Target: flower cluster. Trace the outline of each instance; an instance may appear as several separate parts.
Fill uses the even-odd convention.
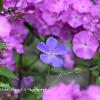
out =
[[[100,0],[98,0],[94,2],[91,0],[54,0],[40,0],[40,2],[33,3],[36,9],[33,18],[34,19],[32,23],[33,23],[37,30],[39,34],[43,35],[47,35],[50,34],[58,37],[63,40],[70,39],[72,39],[73,36],[74,38],[73,43],[73,49],[75,54],[79,57],[85,59],[91,59],[94,55],[97,50],[99,44],[98,41],[100,38],[100,32],[99,34],[100,28],[100,12],[98,8],[100,5]],[[87,44],[94,45],[96,45],[96,47],[92,47],[92,48],[88,45],[87,46],[87,50],[85,46]],[[75,38],[74,35],[75,34],[80,34],[79,38],[78,39],[78,35],[75,35]],[[77,44],[74,40],[79,41]],[[84,36],[83,36],[82,32],[83,33],[84,31]],[[91,50],[89,49],[93,49],[93,51],[90,51]],[[86,36],[88,39],[88,40],[85,38]],[[88,42],[91,41],[91,44]],[[78,47],[79,44],[81,46],[79,47]],[[79,49],[83,49],[82,51]],[[89,51],[92,53],[88,53]],[[89,35],[90,33],[91,35],[91,36]],[[78,46],[76,47],[75,45],[76,45]],[[80,42],[83,41],[85,42]],[[84,55],[81,55],[82,54]]]
[[[100,16],[99,14],[100,12],[98,8],[100,6],[100,2],[99,0],[94,2],[91,0],[81,0],[83,1],[75,0],[71,0],[73,1],[67,0],[42,0],[34,0],[36,1],[30,0],[4,0],[3,10],[1,11],[1,15],[4,15],[0,17],[0,18],[2,21],[0,24],[0,36],[2,39],[2,41],[8,45],[9,50],[6,50],[6,52],[12,52],[13,48],[14,49],[19,53],[23,53],[24,52],[23,47],[23,41],[25,38],[27,34],[27,31],[24,25],[23,24],[25,21],[30,23],[34,27],[37,32],[37,35],[50,35],[56,36],[63,41],[68,40],[72,40],[73,38],[73,44],[72,42],[73,47],[73,51],[79,58],[88,59],[92,59],[95,54],[99,46],[100,34],[99,35],[100,27]],[[1,28],[4,26],[4,24],[6,29]],[[8,19],[10,23],[7,22],[7,18]],[[10,22],[11,24],[12,22],[12,28],[11,26]],[[6,18],[4,17],[5,15],[6,17]],[[15,17],[16,15],[17,19]]]
[[[1,43],[5,43],[7,46],[8,47],[4,49],[6,50],[2,50],[1,53],[0,64],[1,66],[5,66],[9,68],[9,69],[13,71],[15,70],[15,66],[14,62],[13,55],[14,50],[18,51],[16,52],[20,54],[24,53],[23,44],[23,42],[27,34],[27,32],[25,26],[23,26],[22,21],[19,20],[15,22],[15,23],[11,25],[8,21],[6,17],[2,16],[0,16],[0,21],[1,19],[0,26],[0,39]],[[5,29],[4,27],[5,25]]]
[[[90,83],[93,82],[97,84],[100,73],[99,65],[100,65],[99,61],[100,45],[100,9],[99,11],[100,4],[100,0],[0,0],[0,66],[5,69],[1,69],[5,72],[0,74],[4,76],[4,78],[0,77],[0,81],[6,82],[11,83],[5,78],[15,78],[14,82],[12,82],[12,86],[20,88],[30,88],[32,85],[34,89],[33,83],[38,87],[44,87],[49,84],[47,83],[50,77],[52,81],[52,75],[60,74],[57,79],[59,80],[62,73],[66,75],[69,70],[73,73],[77,75],[77,70],[81,72],[85,69],[87,69],[89,73],[88,75]],[[100,86],[90,85],[87,89],[81,90],[79,85],[72,83],[67,85],[61,82],[59,85],[53,87],[43,92],[42,100],[100,100]],[[47,64],[54,68],[43,67]],[[1,47],[3,43],[7,47],[5,48]],[[74,68],[72,67],[77,67],[74,73]],[[19,80],[16,80],[16,75]],[[67,70],[65,68],[72,68]],[[41,64],[40,60],[43,62]],[[64,68],[59,68],[63,66]],[[93,75],[93,80],[91,79]],[[100,84],[100,78],[99,81]],[[17,74],[15,75],[12,74]],[[19,91],[14,91],[17,92]],[[20,99],[20,95],[19,96]]]

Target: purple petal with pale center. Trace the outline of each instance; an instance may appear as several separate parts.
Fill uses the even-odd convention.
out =
[[[63,63],[63,60],[61,58],[54,56],[51,61],[52,66],[56,68],[62,67]]]
[[[61,55],[66,53],[67,52],[66,47],[62,44],[58,45],[55,49],[56,50],[54,50],[56,55]]]
[[[51,37],[49,38],[48,38],[46,42],[46,46],[47,46],[49,50],[53,50],[57,45],[57,40],[55,38]]]
[[[43,63],[50,64],[51,60],[51,56],[50,58],[47,54],[41,54],[40,57],[40,59]]]
[[[47,53],[48,51],[48,49],[46,45],[44,44],[46,43],[41,42],[39,44],[38,42],[37,48],[38,50],[44,53]]]

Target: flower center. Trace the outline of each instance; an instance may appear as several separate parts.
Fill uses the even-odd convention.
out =
[[[85,43],[83,44],[86,46],[89,44]]]
[[[49,58],[50,57],[54,55],[54,53],[51,49],[48,53]]]
[[[86,49],[88,48],[88,44],[85,42],[83,47]]]

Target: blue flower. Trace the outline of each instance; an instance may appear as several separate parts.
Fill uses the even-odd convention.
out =
[[[57,41],[54,37],[51,37],[47,39],[46,44],[43,42],[38,43],[37,48],[37,49],[42,52],[44,53],[40,55],[40,59],[43,63],[48,64],[50,64],[54,67],[61,67],[63,65],[63,61],[61,57],[58,57],[61,55],[65,53],[66,53],[66,49],[64,45],[63,44],[59,44],[58,46]]]

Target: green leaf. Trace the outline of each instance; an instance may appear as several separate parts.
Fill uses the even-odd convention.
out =
[[[100,85],[100,78],[99,76],[96,80],[96,85]]]
[[[0,88],[10,89],[11,88],[10,85],[2,82],[0,82]]]
[[[0,0],[0,10],[2,10],[3,6],[3,0]]]
[[[36,88],[31,89],[28,91],[23,92],[22,96],[23,98],[23,100],[25,99],[26,100],[41,100],[42,92],[42,90],[35,87]]]
[[[98,77],[99,75],[99,71],[97,70],[93,70],[92,72],[93,76]]]
[[[29,46],[33,41],[34,40],[34,36],[31,34],[29,32],[25,40],[24,45],[25,45]]]
[[[7,48],[6,44],[0,44],[0,49],[6,49]]]
[[[13,75],[13,71],[12,73],[8,68],[4,67],[1,67],[0,70],[0,75],[4,76],[8,78],[14,79],[18,79],[15,75],[14,73]]]

